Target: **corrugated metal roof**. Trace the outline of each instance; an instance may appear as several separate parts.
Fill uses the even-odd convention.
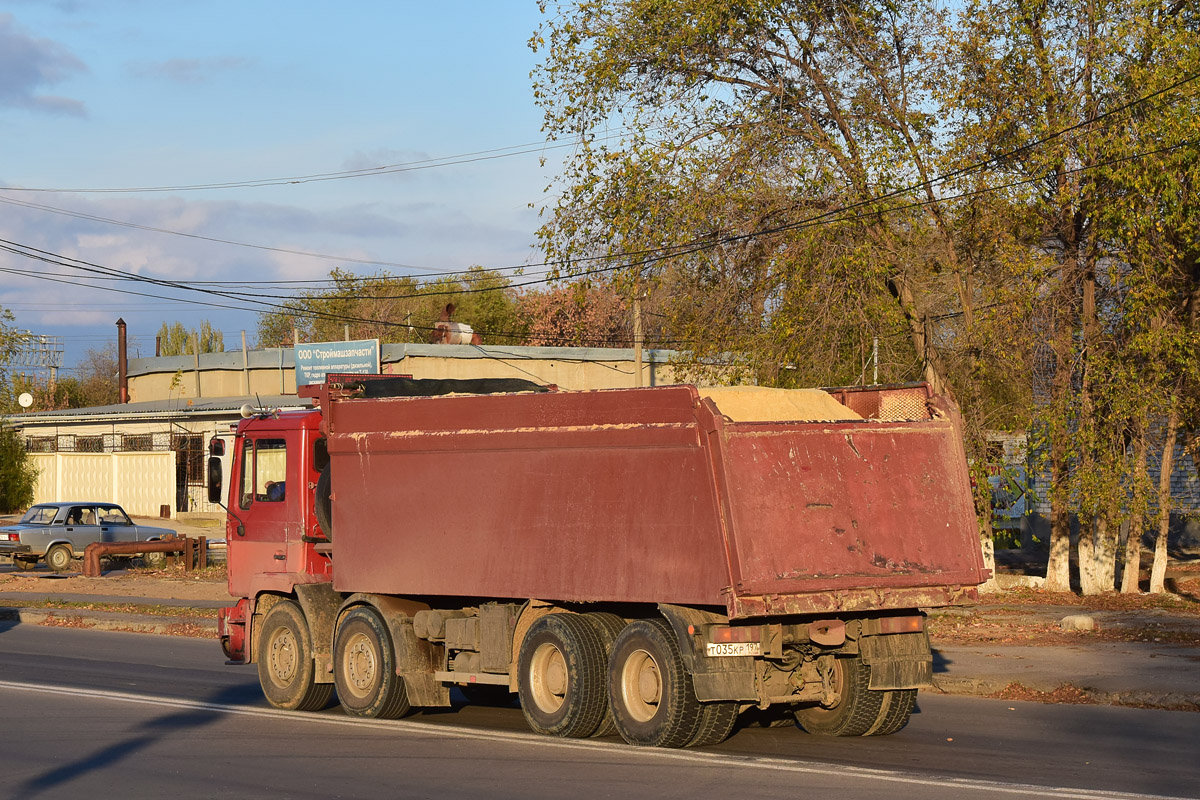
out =
[[[436,345],[417,343],[394,343],[381,345],[381,362],[398,363],[409,357],[427,357],[473,359],[547,360],[580,362],[599,361],[632,361],[634,351],[630,348],[592,348],[471,345]],[[181,371],[188,373],[194,371],[196,359],[194,355],[128,359],[128,373],[130,377]],[[295,368],[294,349],[289,347],[248,350],[246,356],[247,367],[254,370],[273,369],[289,370]],[[234,350],[221,353],[203,353],[198,356],[201,371],[220,370],[240,372],[243,368],[242,351]],[[665,363],[678,354],[673,350],[647,349],[642,352],[645,363]]]

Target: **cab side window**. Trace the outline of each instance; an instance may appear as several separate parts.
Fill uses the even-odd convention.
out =
[[[286,495],[285,481],[287,472],[287,451],[285,439],[258,439],[246,443],[241,477],[240,494],[240,508],[247,509],[255,502],[282,502]]]

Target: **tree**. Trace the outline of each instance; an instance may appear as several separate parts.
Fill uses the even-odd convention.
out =
[[[526,344],[533,346],[613,347],[631,347],[631,321],[629,305],[611,286],[580,281],[541,291],[529,291],[521,295],[518,308],[527,325]]]
[[[725,376],[775,386],[855,384],[866,379],[869,356],[879,343],[881,381],[923,380],[965,401],[971,452],[981,466],[987,423],[1028,417],[1028,396],[1003,379],[1008,368],[1025,360],[1028,303],[1008,304],[1025,287],[1023,241],[1006,232],[997,245],[984,245],[986,230],[1010,228],[1011,219],[991,213],[1004,202],[951,202],[935,174],[947,157],[943,134],[947,116],[938,109],[946,12],[928,0],[876,1],[758,0],[754,2],[600,0],[562,4],[530,42],[546,59],[535,72],[535,96],[544,108],[547,134],[579,141],[539,235],[547,257],[572,274],[612,271],[615,285],[632,294],[648,286],[658,297],[674,339],[690,352],[693,372],[704,372],[714,356],[738,353],[743,373]],[[980,492],[981,519],[987,520],[986,492]]]
[[[37,475],[25,449],[24,442],[17,432],[0,420],[0,513],[9,513],[26,508],[32,502]],[[5,366],[15,351],[19,343],[17,332],[11,327],[12,315],[7,309],[0,307],[0,413],[18,409]]]
[[[309,290],[284,301],[282,310],[263,313],[258,319],[258,345],[262,347],[293,346],[293,329],[302,341],[336,341],[344,339],[348,325],[351,339],[378,339],[382,342],[427,342],[446,303],[455,303],[457,320],[470,324],[490,344],[514,343],[521,340],[524,330],[515,309],[515,294],[508,290],[508,279],[492,271],[473,266],[465,273],[422,283],[413,278],[382,273],[360,277],[336,268],[329,274],[333,286],[327,289]]]
[[[157,335],[158,351],[161,356],[191,355],[198,343],[199,353],[218,353],[224,351],[223,332],[214,329],[208,320],[203,320],[199,329],[187,330],[181,322],[163,323]]]

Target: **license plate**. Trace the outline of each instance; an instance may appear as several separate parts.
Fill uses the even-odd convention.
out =
[[[710,657],[745,656],[761,656],[761,642],[733,642],[731,643],[706,643],[706,655]]]

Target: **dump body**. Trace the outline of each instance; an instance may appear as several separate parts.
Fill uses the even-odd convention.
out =
[[[536,599],[554,602],[660,603],[723,608],[730,618],[935,606],[957,601],[985,578],[957,416],[920,387],[900,390],[913,419],[887,421],[884,392],[841,394],[840,401],[866,410],[868,418],[833,422],[732,421],[692,386],[555,393],[325,400],[321,409],[333,479],[334,590],[388,595]]]

